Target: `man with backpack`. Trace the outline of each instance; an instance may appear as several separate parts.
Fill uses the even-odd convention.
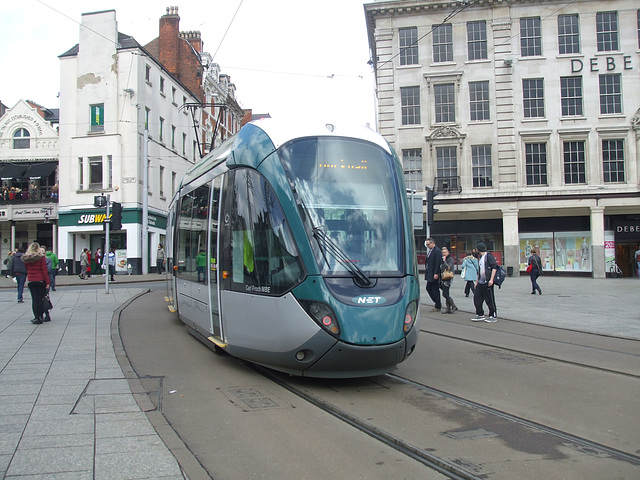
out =
[[[476,245],[479,255],[479,268],[480,274],[475,284],[474,303],[476,310],[476,316],[470,320],[477,322],[482,321],[492,323],[497,321],[497,311],[495,303],[494,286],[494,282],[497,271],[499,267],[495,258],[487,249],[486,245],[481,242]],[[483,303],[486,303],[489,310],[488,318],[484,316]]]

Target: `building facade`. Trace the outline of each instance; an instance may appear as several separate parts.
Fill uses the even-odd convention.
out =
[[[440,245],[448,245],[459,263],[477,241],[484,241],[510,271],[524,271],[531,248],[539,248],[545,271],[604,277],[615,259],[626,275],[636,274],[632,257],[640,240],[640,165],[640,10],[637,1],[478,0],[469,2],[401,0],[365,4],[370,47],[377,81],[377,120],[379,132],[391,143],[402,158],[408,188],[424,192],[427,186],[437,191],[437,211],[430,233]],[[427,226],[417,244],[420,248]]]
[[[10,250],[19,247],[26,248],[32,241],[38,241],[40,244],[57,248],[57,232],[55,227],[58,207],[58,179],[57,172],[59,152],[58,143],[58,110],[45,108],[34,102],[27,100],[21,100],[12,107],[6,109],[0,119],[0,257],[4,259]]]
[[[110,233],[110,244],[119,256],[117,269],[141,273],[154,270],[157,244],[164,243],[168,207],[186,170],[201,158],[205,129],[201,121],[205,96],[203,82],[206,70],[203,61],[202,42],[199,32],[180,32],[177,7],[172,7],[160,18],[159,37],[143,47],[132,37],[118,32],[115,10],[83,14],[78,44],[60,56],[61,66],[61,93],[59,235],[58,255],[69,272],[78,273],[80,255],[85,247],[95,252],[97,248],[105,248],[105,208],[93,206],[95,196],[105,196],[123,206],[122,230]]]

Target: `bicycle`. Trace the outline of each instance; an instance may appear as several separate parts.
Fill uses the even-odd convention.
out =
[[[623,274],[621,270],[615,261],[613,261],[610,268],[610,273],[612,278],[622,277],[624,275]]]

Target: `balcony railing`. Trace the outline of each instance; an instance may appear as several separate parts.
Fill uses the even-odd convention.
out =
[[[442,193],[461,193],[462,189],[460,180],[460,176],[452,176],[448,177],[434,177],[434,187],[437,192]]]
[[[21,204],[51,202],[58,203],[58,192],[50,187],[39,187],[41,188],[26,190],[21,190],[14,188],[3,188],[0,191],[0,204]]]

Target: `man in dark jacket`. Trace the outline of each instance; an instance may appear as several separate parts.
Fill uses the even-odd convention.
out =
[[[436,245],[433,238],[429,237],[424,243],[428,250],[425,265],[425,269],[426,290],[430,297],[434,302],[434,308],[430,311],[435,312],[440,312],[442,308],[439,285],[439,277],[441,269],[442,259],[442,252]]]
[[[27,269],[22,259],[24,252],[24,248],[19,246],[17,253],[13,257],[13,262],[11,268],[10,275],[14,277],[16,280],[18,292],[18,303],[24,303],[23,296],[24,286],[26,281],[27,275]]]
[[[483,321],[491,323],[497,321],[497,312],[493,284],[494,286],[494,280],[498,266],[494,256],[487,251],[487,246],[483,243],[478,243],[476,247],[479,253],[479,277],[475,284],[474,303],[476,310],[476,316],[470,320],[475,321]],[[489,316],[485,318],[483,307],[483,303],[487,304],[489,311]]]

